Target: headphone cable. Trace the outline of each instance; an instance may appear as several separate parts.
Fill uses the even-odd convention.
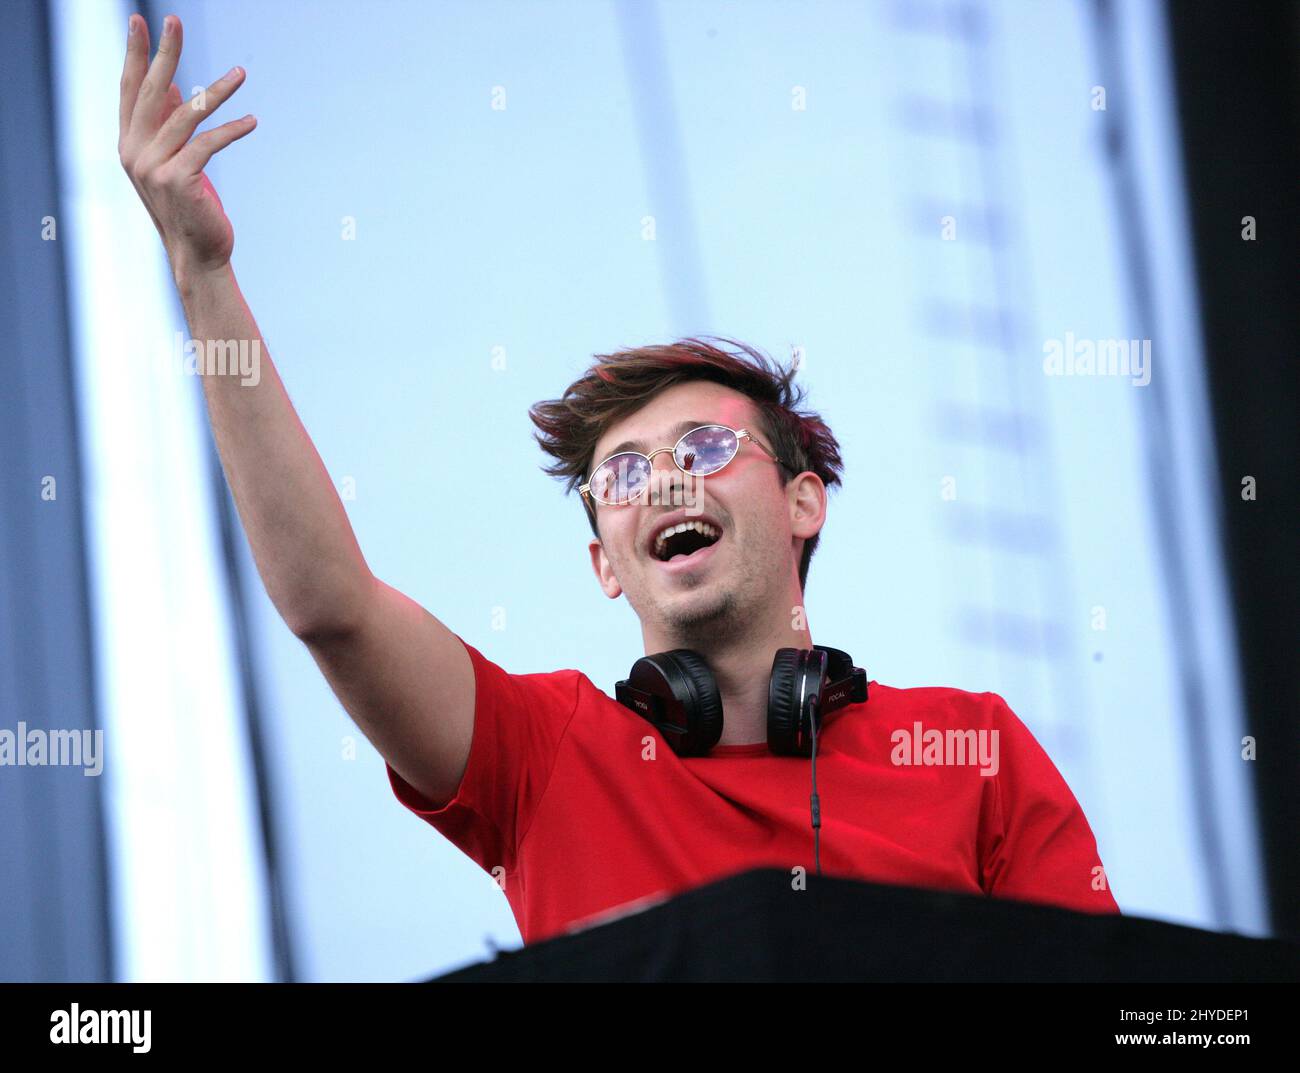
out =
[[[812,784],[811,793],[811,817],[814,834],[815,860],[816,874],[820,876],[821,872],[820,861],[820,831],[821,821],[819,797],[816,784],[816,767],[818,732],[818,726],[820,719],[819,703],[814,698],[811,708],[811,736],[812,740],[811,763]]]

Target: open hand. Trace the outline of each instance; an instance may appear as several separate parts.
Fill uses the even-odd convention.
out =
[[[121,83],[119,158],[160,233],[178,281],[182,273],[199,273],[219,268],[229,262],[235,238],[216,191],[202,171],[213,154],[255,129],[257,119],[248,115],[193,136],[196,127],[239,88],[246,73],[237,67],[186,103],[173,79],[182,49],[182,25],[177,16],[167,16],[156,56],[149,64],[149,33],[143,16],[130,15],[127,51]]]

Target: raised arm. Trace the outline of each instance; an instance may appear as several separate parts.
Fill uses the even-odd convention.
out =
[[[283,621],[307,646],[349,714],[394,769],[425,796],[440,804],[454,794],[467,763],[473,727],[475,677],[467,652],[454,634],[421,607],[375,577],[365,561],[332,480],[288,397],[231,267],[234,231],[203,168],[214,154],[255,129],[250,115],[194,135],[199,123],[236,92],[246,73],[237,67],[186,103],[173,80],[183,44],[180,19],[169,15],[152,64],[146,20],[132,14],[121,88],[119,156],[163,240],[193,340],[242,341],[261,358],[256,376],[204,375],[203,390],[219,456],[262,581]]]

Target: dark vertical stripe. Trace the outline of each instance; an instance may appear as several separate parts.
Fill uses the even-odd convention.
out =
[[[1299,389],[1296,339],[1300,337],[1300,274],[1295,271],[1300,229],[1296,182],[1300,172],[1300,4],[1237,0],[1227,3],[1165,3],[1179,103],[1179,119],[1204,330],[1207,378],[1218,455],[1217,486],[1236,621],[1248,731],[1258,742],[1258,757],[1248,765],[1256,793],[1274,934],[1300,942],[1300,795],[1296,792],[1300,751],[1300,680],[1296,665],[1297,625],[1300,621],[1300,559],[1295,554],[1300,457]],[[1241,480],[1248,475],[1257,478],[1257,500],[1241,500]],[[1245,215],[1256,219],[1255,240],[1240,237]]]
[[[82,480],[71,346],[71,324],[63,244],[74,236],[59,199],[52,51],[48,13],[42,0],[19,0],[5,8],[5,87],[0,99],[0,317],[0,667],[0,727],[16,733],[19,722],[38,730],[98,730]],[[0,767],[0,979],[20,981],[107,981],[114,976],[103,778],[87,778],[80,767]],[[56,219],[57,240],[42,241],[40,221],[47,215]],[[55,500],[41,500],[41,479],[48,474],[57,480]]]

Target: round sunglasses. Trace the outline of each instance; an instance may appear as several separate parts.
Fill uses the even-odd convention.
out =
[[[735,430],[723,425],[712,424],[697,427],[685,433],[674,446],[656,449],[648,455],[631,451],[622,451],[608,457],[594,469],[586,484],[580,486],[579,491],[585,497],[607,505],[625,505],[644,495],[651,482],[654,455],[670,450],[676,467],[688,475],[701,477],[717,473],[736,457],[742,440],[752,442],[778,463],[788,468],[787,464],[745,429]]]

